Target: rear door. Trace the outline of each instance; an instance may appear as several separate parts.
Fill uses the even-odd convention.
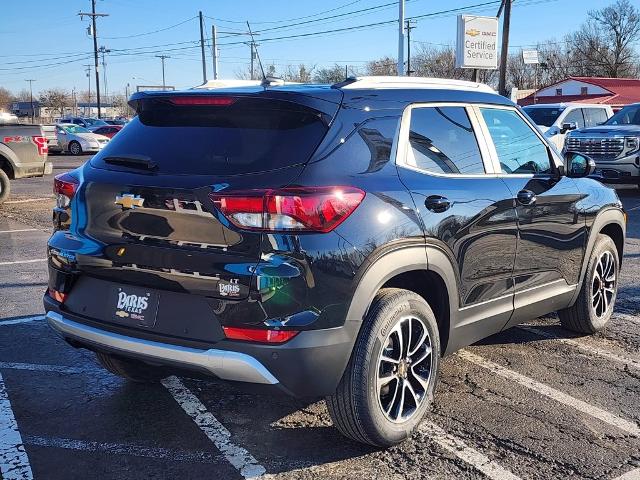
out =
[[[339,104],[320,101],[325,111],[289,101],[249,96],[219,97],[213,95],[141,98],[137,104],[137,116],[88,164],[79,192],[77,232],[95,243],[96,249],[78,257],[79,267],[88,276],[121,283],[232,300],[246,298],[251,290],[254,271],[262,256],[262,233],[236,229],[218,210],[209,195],[218,192],[241,192],[254,189],[277,188],[293,183],[324,136]]]
[[[470,106],[461,104],[425,104],[412,106],[403,118],[398,164],[400,177],[411,193],[424,224],[426,241],[447,253],[457,271],[460,311],[454,328],[459,329],[456,337],[471,342],[500,330],[512,313],[514,293],[512,275],[516,251],[517,229],[512,194],[503,181],[495,175],[484,137],[478,134],[478,123],[474,111]]]
[[[556,161],[550,149],[539,134],[514,107],[487,106],[477,107],[487,132],[486,136],[492,141],[491,148],[499,176],[509,188],[515,202],[519,232],[514,272],[515,290],[514,315],[509,324],[515,324],[564,306],[562,302],[572,294],[578,279],[584,253],[586,237],[586,226],[577,203],[584,198],[573,179],[558,175]]]

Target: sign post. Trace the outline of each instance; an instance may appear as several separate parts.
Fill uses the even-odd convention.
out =
[[[495,17],[487,17],[472,15],[459,15],[457,27],[456,64],[456,68],[487,69],[497,69],[498,65],[497,38],[498,28],[498,19]]]

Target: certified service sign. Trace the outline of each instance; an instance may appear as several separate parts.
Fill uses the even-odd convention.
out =
[[[461,68],[496,69],[498,65],[497,43],[498,21],[497,17],[487,17],[471,15],[458,15],[456,59],[456,67]]]

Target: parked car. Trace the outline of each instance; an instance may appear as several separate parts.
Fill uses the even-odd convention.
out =
[[[108,137],[91,132],[87,129],[74,124],[63,123],[56,125],[58,144],[61,151],[68,152],[74,155],[80,155],[84,153],[94,153],[100,151],[110,140]]]
[[[28,177],[39,177],[52,173],[52,163],[47,161],[48,151],[47,141],[45,137],[41,126],[33,124],[0,123],[0,205],[8,198],[10,191],[10,180]]]
[[[7,123],[18,123],[18,117],[12,113],[0,111],[0,124]]]
[[[101,119],[88,117],[68,117],[61,119],[58,123],[62,124],[66,123],[79,125],[83,127],[88,129],[92,127],[96,127],[108,125],[108,123]]]
[[[552,143],[561,151],[564,146],[566,135],[569,131],[600,125],[607,121],[613,115],[613,111],[611,107],[607,105],[574,103],[560,103],[556,104],[542,104],[526,106],[522,108],[538,126],[549,140]]]
[[[104,121],[110,125],[115,125],[122,126],[126,125],[127,121],[123,119],[107,119]]]
[[[97,127],[89,130],[96,134],[105,136],[111,138],[120,131],[123,127],[123,125],[115,125],[109,124],[111,125]]]
[[[625,237],[625,215],[615,191],[588,177],[594,162],[584,155],[568,152],[566,162],[515,104],[483,85],[462,81],[393,77],[363,77],[330,86],[306,85],[171,92],[138,92],[130,100],[139,115],[98,154],[76,170],[56,177],[57,206],[54,210],[54,232],[48,242],[49,288],[43,299],[49,325],[73,346],[93,350],[104,369],[135,382],[156,382],[175,368],[304,397],[325,396],[334,425],[348,438],[378,446],[390,446],[408,438],[431,406],[442,356],[522,322],[556,310],[564,327],[585,334],[603,329],[612,316]]]
[[[596,164],[595,176],[603,182],[640,185],[640,102],[624,107],[602,125],[573,131],[568,135],[565,146],[565,150],[586,154],[592,157]]]

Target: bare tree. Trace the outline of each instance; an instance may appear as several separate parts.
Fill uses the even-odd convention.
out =
[[[14,97],[12,93],[7,89],[3,87],[0,87],[0,110],[4,109],[8,110],[11,106],[11,104],[14,99]]]
[[[588,19],[579,30],[569,37],[575,54],[574,60],[584,59],[581,65],[584,71],[590,74],[611,77],[625,77],[638,75],[638,55],[633,47],[640,39],[640,10],[628,0],[617,0],[615,3],[599,10],[588,11]]]
[[[301,64],[296,67],[289,65],[282,74],[281,78],[282,78],[286,81],[293,82],[306,83],[310,83],[312,78],[312,74],[316,67],[315,65],[311,66],[306,66],[303,64]]]
[[[313,81],[317,83],[323,83],[332,84],[340,82],[346,80],[345,68],[339,64],[335,64],[331,67],[322,68],[316,71],[313,77]]]
[[[30,101],[30,91],[27,89],[22,89],[14,96],[14,100],[23,102],[26,101]],[[34,100],[35,102],[36,98],[34,95]]]
[[[388,56],[384,56],[379,59],[373,60],[367,63],[365,68],[367,75],[382,76],[393,76],[397,75],[397,61],[393,58]]]
[[[65,109],[71,106],[71,99],[68,91],[61,89],[49,89],[40,93],[39,100],[42,105],[58,112],[63,116],[65,113]]]

